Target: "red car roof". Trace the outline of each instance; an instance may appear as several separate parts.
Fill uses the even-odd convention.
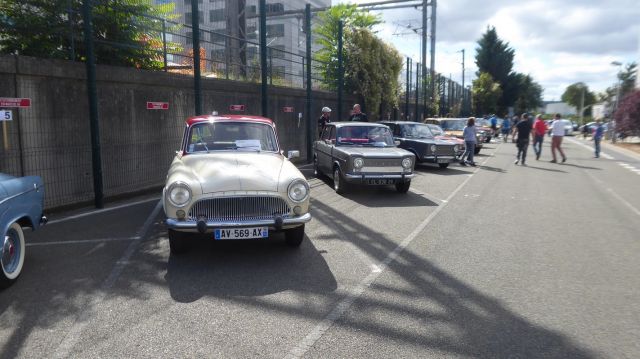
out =
[[[210,121],[227,120],[234,120],[250,122],[255,122],[267,124],[273,126],[273,121],[268,118],[260,116],[236,115],[202,115],[200,116],[191,117],[186,120],[186,125],[191,126],[197,123]]]

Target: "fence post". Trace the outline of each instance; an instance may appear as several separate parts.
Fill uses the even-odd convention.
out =
[[[308,2],[305,6],[305,21],[306,43],[306,76],[307,80],[306,87],[306,107],[307,129],[306,139],[307,145],[307,162],[311,163],[313,158],[312,151],[312,141],[314,128],[312,124],[311,110],[312,106],[312,89],[311,66],[311,8]]]
[[[269,57],[269,84],[272,85],[273,85],[273,71],[272,54],[272,50],[271,48],[267,48],[268,53]]]
[[[410,84],[411,80],[410,76],[411,72],[411,60],[408,56],[406,66],[407,70],[406,81],[405,104],[405,107],[404,120],[408,120],[409,118],[409,100]]]
[[[162,31],[163,51],[164,71],[167,72],[167,51],[166,32],[166,23],[165,19],[162,19]]]
[[[191,0],[192,18],[192,32],[193,54],[194,78],[195,111],[195,115],[202,115],[202,93],[201,84],[200,53],[200,38],[199,19],[198,0]]]
[[[225,77],[228,81],[229,77],[229,71],[231,51],[230,50],[229,38],[225,36]]]
[[[420,122],[418,121],[419,117],[419,101],[420,73],[420,63],[416,63],[416,76],[415,97],[415,108],[414,121],[416,122]]]
[[[267,43],[266,32],[266,0],[259,0],[259,8],[260,16],[259,20],[260,32],[260,58],[261,80],[261,104],[262,116],[267,117],[268,115],[268,98],[267,75],[267,48],[266,41]]]
[[[72,1],[68,0],[68,16],[69,24],[70,46],[70,59],[71,61],[75,61],[75,43],[73,31],[73,16]]]
[[[84,38],[87,58],[86,60],[87,86],[89,106],[89,115],[91,136],[92,156],[93,183],[94,187],[94,201],[96,208],[103,208],[103,189],[102,174],[101,155],[98,112],[97,101],[96,74],[95,59],[91,13],[92,13],[91,4],[91,0],[83,0],[82,11],[84,26]]]
[[[344,24],[343,20],[339,20],[338,27],[338,79],[337,89],[338,91],[337,118],[339,122],[341,119],[343,107],[343,87],[344,81],[343,54],[343,30]]]

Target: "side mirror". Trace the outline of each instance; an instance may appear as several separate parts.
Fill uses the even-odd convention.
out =
[[[397,147],[398,146],[401,144],[401,141],[397,140],[395,140],[394,143]]]
[[[300,152],[297,150],[291,150],[293,151],[288,151],[287,156],[288,159],[299,158],[300,156]]]

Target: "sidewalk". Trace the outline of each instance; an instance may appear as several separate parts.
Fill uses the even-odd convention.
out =
[[[601,143],[602,151],[610,151],[617,152],[624,155],[631,157],[640,161],[640,153],[622,147],[611,143],[610,140],[603,140]],[[583,136],[573,136],[574,139],[586,145],[593,147],[593,142],[590,137],[584,140]],[[620,143],[640,143],[640,138],[636,138],[628,139],[624,142],[617,142]]]

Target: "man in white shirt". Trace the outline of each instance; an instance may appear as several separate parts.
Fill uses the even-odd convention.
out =
[[[552,125],[552,135],[551,150],[553,159],[549,162],[557,163],[556,148],[562,156],[562,163],[566,162],[566,157],[561,147],[562,141],[565,134],[564,121],[561,120],[561,116],[559,113],[555,115],[555,120]]]

